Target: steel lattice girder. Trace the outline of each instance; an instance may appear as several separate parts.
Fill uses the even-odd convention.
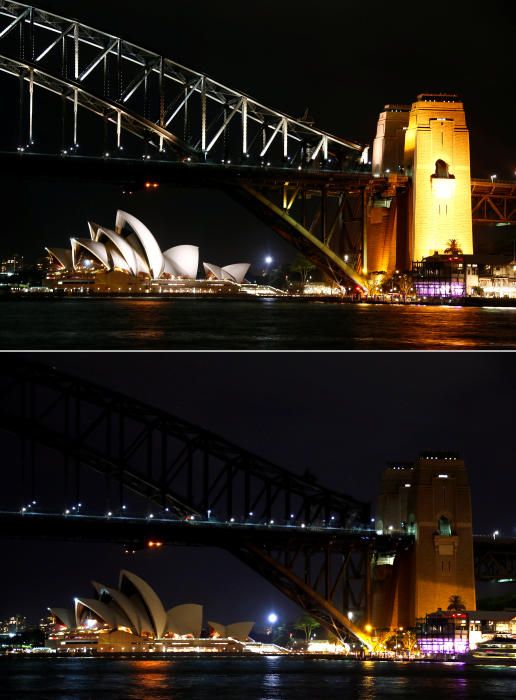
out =
[[[472,215],[474,223],[516,223],[516,183],[509,182],[472,179],[471,183],[472,189]]]
[[[107,77],[112,63],[116,76],[113,100],[121,107],[125,107],[144,90],[145,108],[154,113],[148,119],[163,130],[156,133],[161,151],[166,140],[178,142],[179,138],[168,129],[181,116],[186,119],[187,110],[195,99],[200,112],[191,141],[197,154],[206,159],[238,115],[240,152],[245,157],[251,155],[269,160],[280,157],[285,167],[297,167],[301,161],[324,162],[342,152],[361,154],[362,146],[314,128],[309,124],[269,108],[255,100],[204,75],[117,37],[40,9],[7,0],[0,0],[0,15],[7,23],[0,35],[0,46],[13,37],[15,26],[21,30],[17,56],[27,69],[37,68],[45,73],[45,66],[55,61],[57,52],[62,51],[61,75],[76,92],[81,89],[88,93],[87,85],[99,75]],[[209,104],[217,107],[216,115],[210,113]],[[278,153],[273,157],[271,146],[278,146]],[[36,42],[42,45],[35,50]],[[24,33],[28,34],[25,44]],[[250,133],[255,126],[255,134]]]
[[[475,576],[477,580],[484,581],[493,581],[508,580],[516,581],[516,538],[498,537],[495,539],[491,536],[474,536],[474,554]]]
[[[341,526],[368,522],[368,507],[348,496],[337,494],[320,486],[314,478],[300,477],[252,454],[208,431],[120,394],[56,371],[42,365],[26,364],[4,365],[0,373],[3,377],[2,394],[5,398],[0,415],[4,428],[66,454],[106,475],[157,504],[166,505],[181,515],[197,514],[216,509],[222,518],[247,517],[251,511],[259,518],[288,520],[292,516],[307,523],[328,521],[332,516]]]

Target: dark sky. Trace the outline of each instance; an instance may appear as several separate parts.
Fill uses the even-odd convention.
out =
[[[308,467],[324,485],[373,503],[380,473],[388,460],[413,460],[421,450],[456,450],[464,457],[471,480],[475,533],[487,533],[497,528],[504,534],[516,536],[514,497],[516,487],[514,453],[514,356],[508,353],[157,353],[39,354],[35,358],[155,405],[216,432],[238,444],[300,474]],[[65,605],[77,594],[90,595],[89,580],[116,583],[119,568],[126,567],[149,579],[169,606],[184,602],[203,602],[212,618],[227,623],[239,618],[261,621],[272,606],[288,618],[296,615],[293,607],[266,582],[221,551],[192,548],[168,548],[157,553],[143,551],[132,557],[124,556],[119,547],[107,545],[81,545],[6,541],[2,543],[3,571],[0,600],[0,616],[19,610],[36,618],[46,604]]]
[[[240,0],[172,2],[165,0],[143,3],[132,0],[45,0],[44,8],[75,18],[159,52],[293,116],[300,116],[308,106],[319,128],[366,144],[373,140],[378,113],[387,102],[411,102],[419,92],[456,92],[464,98],[471,135],[473,174],[481,178],[497,172],[499,178],[511,178],[516,168],[516,151],[513,126],[514,4],[508,0],[493,0],[480,11],[464,0],[423,6],[403,0],[394,3],[333,0],[318,3],[296,0],[245,2]],[[259,266],[265,255],[271,254],[279,261],[290,259],[292,250],[246,212],[217,193],[167,189],[151,196],[139,195],[128,201],[114,188],[104,185],[45,184],[28,181],[22,183],[16,182],[3,182],[3,237],[0,254],[10,253],[13,245],[28,257],[34,257],[44,245],[65,246],[70,235],[87,236],[86,220],[92,219],[111,226],[117,207],[124,207],[145,220],[164,248],[186,242],[201,245],[201,259],[221,264],[246,260]]]

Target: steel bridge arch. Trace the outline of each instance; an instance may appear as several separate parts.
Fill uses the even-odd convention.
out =
[[[311,259],[330,279],[341,285],[348,280],[365,289],[365,281],[359,271],[361,251],[354,252],[353,264],[348,264],[335,240],[335,232],[340,226],[344,237],[343,204],[357,185],[345,184],[336,192],[334,187],[317,189],[307,182],[288,194],[289,203],[285,201],[290,179],[315,172],[342,174],[363,151],[362,145],[332,135],[269,107],[200,73],[115,36],[38,8],[9,0],[0,0],[0,19],[8,22],[0,31],[0,71],[20,79],[20,107],[18,152],[27,156],[34,151],[34,88],[41,88],[61,97],[63,102],[63,135],[60,156],[70,158],[78,155],[79,108],[86,109],[116,129],[115,156],[123,158],[122,134],[128,133],[138,137],[160,160],[175,159],[228,166],[231,162],[227,150],[236,149],[239,168],[245,172],[249,167],[280,168],[282,177],[265,193],[248,181],[242,188],[232,179],[225,183],[220,175],[213,184],[222,186],[235,199]],[[65,134],[65,104],[72,105],[73,134],[70,143]],[[305,204],[307,198],[321,202],[310,223],[306,221]],[[106,143],[102,151],[105,157],[113,157],[111,146]],[[177,134],[181,118],[185,124],[183,137]],[[277,197],[284,200],[278,205],[273,200]],[[361,246],[355,240],[350,246]],[[143,158],[152,157],[145,151]],[[24,115],[26,101],[28,114]]]
[[[84,481],[89,470],[104,476],[108,493],[117,488],[118,507],[110,503],[114,513],[122,513],[130,493],[144,499],[143,523],[149,523],[148,507],[156,513],[155,527],[161,527],[161,537],[171,543],[180,541],[181,521],[199,520],[195,533],[201,542],[225,548],[336,633],[354,636],[369,646],[369,636],[346,616],[352,596],[355,609],[368,607],[364,589],[355,595],[349,583],[349,578],[366,578],[374,544],[371,536],[360,538],[360,532],[369,520],[369,506],[323,487],[308,473],[303,478],[256,456],[213,433],[126,396],[39,364],[6,362],[0,369],[0,429],[21,438],[24,456],[20,471],[31,494],[25,502],[34,498],[34,483],[27,484],[29,474],[34,482],[42,468],[37,460],[40,446],[62,456],[63,482],[68,499],[81,498],[76,486]],[[27,507],[10,516],[25,528]],[[210,518],[217,521],[217,539],[213,541]],[[61,506],[69,513],[72,500],[66,500]],[[64,520],[62,532],[74,524]]]

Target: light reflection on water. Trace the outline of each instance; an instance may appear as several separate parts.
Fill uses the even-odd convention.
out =
[[[443,698],[505,700],[516,696],[516,668],[498,668],[430,663],[367,662],[297,657],[258,658],[177,658],[139,660],[68,658],[14,658],[0,658],[0,699],[5,700],[136,700],[289,700],[380,700],[397,696],[412,700],[433,700]]]
[[[1,301],[0,349],[11,349],[306,349],[508,349],[516,347],[516,308],[490,308],[363,305],[263,300],[245,301],[221,300],[85,299],[64,299],[60,300]]]

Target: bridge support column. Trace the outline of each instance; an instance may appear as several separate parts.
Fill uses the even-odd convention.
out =
[[[414,626],[417,619],[440,608],[446,609],[451,596],[459,595],[467,609],[473,610],[476,606],[470,490],[464,462],[453,455],[422,455],[414,465],[395,465],[384,471],[378,502],[376,524],[377,529],[387,531],[399,530],[414,535],[414,544],[406,551],[378,555],[374,569],[373,622],[377,627]]]
[[[469,135],[462,102],[456,96],[419,95],[412,107],[405,137],[405,172],[411,179],[412,216],[409,223],[411,260],[418,261],[437,252],[442,253],[448,246],[448,240],[455,239],[465,255],[473,253]]]
[[[390,181],[398,175],[408,177],[408,196],[406,201],[398,201],[397,210],[403,217],[392,227],[388,211],[381,209],[389,204],[384,195],[373,202],[369,236],[369,268],[391,272],[395,269],[408,270],[414,261],[419,261],[437,252],[442,254],[449,246],[448,242],[453,239],[464,254],[473,254],[469,136],[463,105],[458,96],[422,94],[412,105],[387,105],[379,118],[373,153],[373,173],[375,177],[387,177]],[[375,268],[371,261],[371,256],[376,257]]]

